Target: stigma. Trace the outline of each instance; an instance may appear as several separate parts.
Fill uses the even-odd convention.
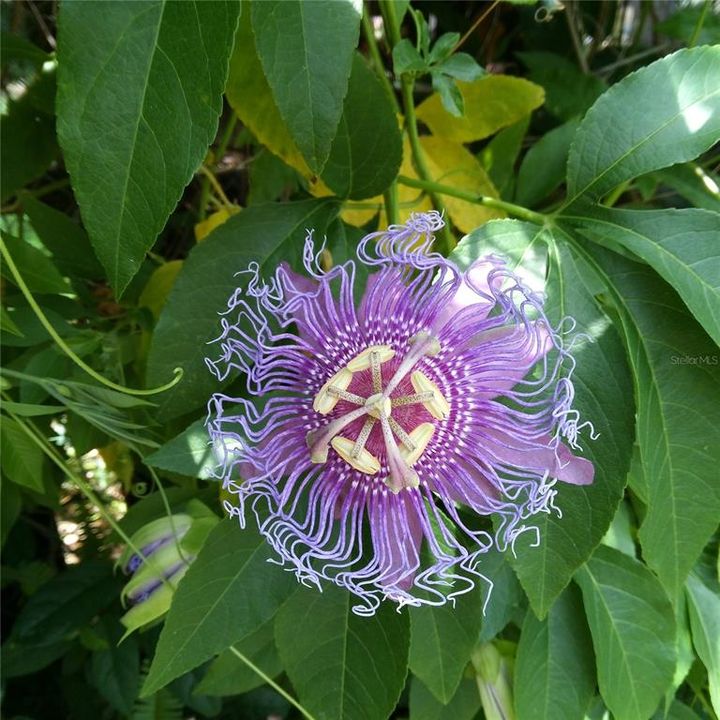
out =
[[[419,487],[419,476],[413,468],[428,448],[435,433],[437,423],[446,420],[451,410],[450,404],[434,381],[415,366],[424,358],[437,355],[441,349],[439,340],[425,331],[410,338],[408,351],[392,373],[387,372],[387,363],[397,356],[396,350],[389,345],[369,345],[335,372],[321,387],[313,399],[313,410],[323,417],[335,412],[339,401],[346,401],[340,408],[352,408],[343,414],[335,414],[325,426],[309,433],[306,438],[312,462],[321,464],[327,461],[330,448],[350,467],[365,475],[372,476],[385,472],[382,482],[393,493]],[[434,422],[416,421],[414,426],[407,428],[409,414],[405,413],[404,428],[393,415],[393,409],[413,405],[423,406]],[[381,450],[385,462],[366,447],[374,428],[380,424]],[[399,387],[407,377],[414,392],[403,394]],[[365,418],[358,432],[356,422],[361,418]],[[360,377],[363,381],[352,383]]]

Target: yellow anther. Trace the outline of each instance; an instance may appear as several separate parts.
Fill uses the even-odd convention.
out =
[[[329,392],[330,386],[343,391],[347,389],[351,382],[353,377],[353,373],[345,367],[333,376],[324,384],[316,395],[313,402],[313,409],[320,414],[325,415],[331,412],[339,401],[340,397]]]
[[[331,441],[331,445],[342,459],[355,469],[365,474],[372,475],[376,474],[380,469],[380,463],[378,459],[367,450],[363,448],[353,458],[353,452],[355,445],[355,441],[341,436],[337,436]]]
[[[400,454],[407,465],[411,467],[419,460],[433,436],[435,428],[432,423],[422,423],[412,431],[409,435],[415,447],[412,451],[404,446],[399,447]]]
[[[450,405],[436,384],[423,373],[420,371],[414,371],[411,376],[411,382],[413,387],[418,394],[432,392],[434,397],[422,403],[423,405],[433,417],[442,420],[446,418],[450,410]]]
[[[365,402],[365,406],[369,408],[368,413],[371,417],[379,419],[383,413],[386,417],[390,417],[391,413],[391,400],[383,395],[382,393],[378,393],[369,397]]]
[[[379,362],[383,363],[391,359],[395,355],[395,351],[388,345],[376,345],[367,348],[347,363],[346,368],[351,372],[355,372],[367,369],[371,367],[371,358],[370,356],[372,352],[377,352],[379,356]]]
[[[409,339],[409,344],[414,345],[421,344],[426,346],[425,349],[424,354],[430,356],[436,356],[441,350],[441,344],[437,338],[430,333],[425,331],[422,331],[417,333]]]

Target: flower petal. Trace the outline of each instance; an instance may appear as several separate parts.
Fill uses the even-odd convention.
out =
[[[483,444],[483,450],[490,452],[499,462],[521,469],[530,469],[540,471],[548,471],[549,475],[563,482],[576,485],[591,485],[594,478],[594,466],[588,459],[575,456],[567,446],[561,443],[555,448],[551,447],[552,437],[545,436],[532,443],[501,432],[487,429]]]

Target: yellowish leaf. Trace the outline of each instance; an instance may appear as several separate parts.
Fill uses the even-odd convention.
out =
[[[467,149],[460,144],[442,138],[431,136],[425,136],[420,139],[429,171],[434,181],[466,192],[498,198],[497,191],[482,165]],[[443,194],[441,198],[454,225],[463,232],[468,233],[491,219],[506,217],[503,212]]]
[[[213,230],[221,225],[227,220],[242,209],[238,206],[223,206],[223,207],[199,223],[195,225],[194,232],[196,241],[200,242],[206,238]]]
[[[485,138],[514,123],[544,103],[544,92],[543,88],[525,79],[502,75],[487,75],[471,83],[457,82],[464,100],[465,114],[461,117],[454,117],[445,110],[437,93],[433,94],[418,107],[417,115],[431,130],[435,136],[462,143],[471,142]]]
[[[157,268],[153,273],[144,288],[138,300],[138,307],[148,307],[157,320],[168,296],[181,269],[183,264],[183,260],[174,260],[165,263]]]

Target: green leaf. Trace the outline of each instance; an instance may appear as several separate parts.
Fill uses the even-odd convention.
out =
[[[621,314],[630,360],[634,370],[637,408],[637,436],[644,472],[648,482],[648,508],[639,533],[644,558],[673,597],[679,593],[689,572],[715,528],[720,514],[720,488],[715,480],[720,462],[720,405],[717,400],[720,389],[720,365],[717,347],[695,323],[673,290],[645,266],[596,247],[589,251],[607,278]]]
[[[42,251],[25,241],[2,232],[2,239],[21,275],[31,292],[39,294],[45,294],[66,293],[70,291],[70,287],[49,258]],[[14,283],[15,281],[4,261],[0,267],[3,277]]]
[[[464,99],[454,79],[438,72],[432,72],[432,83],[434,91],[440,95],[443,108],[454,117],[462,117],[464,113]]]
[[[412,72],[423,73],[427,71],[427,65],[409,39],[402,39],[392,48],[393,69],[396,76],[398,77],[404,73]]]
[[[369,68],[361,55],[355,52],[342,115],[322,176],[325,182],[337,195],[354,199],[364,199],[380,194],[387,188],[398,173],[402,157],[402,140],[394,110],[387,94],[376,74]]]
[[[7,482],[4,473],[0,478],[2,498],[0,505],[0,547],[4,546],[5,542],[13,527],[22,509],[22,498],[18,487],[12,483]]]
[[[442,34],[435,42],[427,58],[431,64],[439,63],[448,58],[453,49],[460,40],[460,34],[456,32],[451,32]]]
[[[296,586],[294,576],[268,561],[273,555],[271,548],[254,527],[239,528],[236,521],[229,519],[219,523],[210,534],[203,548],[179,585],[159,639],[155,656],[141,694],[147,697],[177,677],[199,665],[236,642],[243,640],[271,618]]]
[[[118,644],[121,635],[120,626],[115,619],[105,616],[101,620],[108,648],[93,652],[89,667],[89,677],[94,686],[111,707],[123,715],[130,715],[139,690],[140,676],[140,661],[138,644],[135,637],[128,637],[122,643]]]
[[[59,22],[58,135],[88,234],[116,292],[121,293],[135,274],[200,163],[216,133],[228,63],[240,7],[238,1],[198,2],[173,2],[151,0],[141,3],[67,3],[60,9]]]
[[[481,571],[493,584],[482,620],[479,642],[488,642],[497,636],[517,613],[525,599],[524,595],[514,572],[508,562],[505,554],[494,549],[490,549],[483,557]]]
[[[502,197],[512,198],[515,169],[515,164],[521,150],[523,141],[526,135],[530,119],[529,115],[512,125],[498,132],[483,149],[478,156],[481,160],[493,183]]]
[[[695,574],[691,573],[687,580],[686,591],[693,643],[697,654],[704,664],[707,671],[711,701],[716,714],[720,714],[720,597],[716,587],[715,592],[704,583]]]
[[[274,272],[279,262],[285,260],[298,269],[302,267],[303,240],[308,228],[314,228],[318,237],[322,237],[328,223],[337,211],[336,202],[329,200],[308,200],[293,203],[260,205],[248,208],[226,221],[190,252],[176,281],[155,328],[147,364],[147,386],[159,385],[171,379],[175,366],[184,368],[184,378],[176,387],[160,396],[159,417],[165,419],[178,416],[204,404],[218,384],[205,365],[204,358],[216,352],[206,344],[219,335],[218,315],[227,305],[227,301],[234,291],[249,281],[249,275],[235,276],[252,262],[258,262],[260,273],[267,278]]]
[[[514,694],[518,720],[554,720],[558,718],[582,718],[595,692],[595,669],[589,630],[584,617],[580,593],[571,584],[552,606],[545,620],[539,620],[528,610],[522,629],[516,657],[514,680]]]
[[[196,688],[196,692],[213,696],[230,696],[245,693],[263,684],[264,680],[252,670],[230,650],[226,650],[211,663],[206,674]],[[280,674],[283,669],[274,640],[274,622],[270,621],[235,646],[240,652],[268,676],[273,678]]]
[[[694,163],[684,163],[660,170],[651,176],[671,188],[697,208],[720,212],[720,191],[718,191],[718,175],[709,174],[698,165]]]
[[[716,81],[720,74],[720,47],[699,47],[678,51],[627,76],[601,96],[585,116],[571,146],[568,163],[568,205],[580,198],[598,199],[624,181],[654,170],[693,159],[720,139],[720,84]]]
[[[0,192],[0,198],[3,202],[28,182],[42,175],[58,153],[55,131],[55,119],[52,114],[52,107],[55,94],[55,72],[41,75],[29,88],[18,101],[9,101],[7,111],[0,119],[0,146],[4,149],[0,155],[0,174],[2,178],[2,188]]]
[[[516,53],[529,70],[529,79],[545,89],[545,106],[549,112],[564,121],[583,115],[592,105],[605,88],[605,84],[593,74],[585,74],[572,62],[556,53],[540,51]]]
[[[213,471],[217,465],[203,421],[197,421],[177,436],[163,445],[157,450],[144,458],[144,462],[150,466],[192,477],[203,479],[213,478]]]
[[[372,617],[361,617],[353,613],[354,598],[347,590],[332,586],[322,590],[300,588],[278,612],[275,629],[277,646],[286,671],[298,694],[300,701],[317,720],[375,720],[389,716],[396,704],[405,683],[409,636],[408,619],[406,613],[398,613],[394,603],[383,603]]]
[[[666,714],[661,710],[653,716],[653,720],[701,720],[701,718],[696,712],[686,705],[678,700],[674,700]]]
[[[688,307],[710,335],[720,346],[720,282],[718,238],[720,214],[698,209],[669,210],[619,210],[597,207],[587,211],[588,218],[581,221],[582,231],[589,232],[590,237],[619,243],[643,259],[674,287]]]
[[[12,315],[4,306],[0,306],[0,331],[14,335],[18,337],[22,338],[23,334],[13,320]]]
[[[561,185],[564,180],[568,153],[572,141],[579,124],[578,120],[572,120],[550,131],[531,147],[523,159],[518,175],[515,202],[526,207],[535,207]]]
[[[3,473],[12,481],[18,485],[40,493],[44,492],[42,473],[44,461],[44,453],[38,444],[34,442],[16,421],[10,418],[3,416],[0,426],[3,454]]]
[[[35,417],[56,414],[64,410],[64,406],[60,405],[46,405],[22,403],[6,400],[3,403],[3,408],[23,417]]]
[[[552,254],[547,287],[546,313],[554,325],[563,317],[572,316],[577,324],[574,332],[589,337],[575,342],[573,350],[576,366],[572,376],[575,392],[574,407],[579,411],[581,420],[592,422],[597,438],[592,440],[589,432],[581,434],[582,455],[594,463],[595,480],[589,487],[558,484],[555,504],[562,512],[562,518],[553,513],[534,516],[532,524],[539,528],[540,546],[533,548],[533,533],[520,534],[514,545],[516,556],[510,558],[536,614],[542,618],[575,572],[588,558],[608,530],[622,496],[632,453],[634,414],[631,379],[623,345],[609,318],[598,309],[593,298],[594,289],[586,285],[596,278],[557,234],[551,234],[557,250]]]
[[[457,689],[479,635],[483,617],[484,598],[487,594],[487,586],[479,582],[473,590],[458,597],[454,604],[416,607],[410,610],[411,636],[409,666],[412,671],[432,692],[441,703],[446,704],[452,699]],[[488,602],[492,604],[495,600],[491,595]]]
[[[357,44],[362,8],[356,3],[324,0],[308,3],[301,0],[263,0],[251,4],[252,24],[258,54],[278,108],[295,142],[313,171],[319,173],[326,163],[341,115],[351,69],[353,53]]]
[[[100,279],[104,275],[102,267],[96,257],[89,239],[84,229],[65,214],[24,193],[22,199],[24,209],[30,219],[33,228],[42,242],[52,254],[55,263],[61,272],[70,276],[93,279]]]
[[[47,582],[30,598],[20,613],[12,631],[12,639],[24,645],[48,644],[64,639],[68,633],[77,630],[92,619],[96,614],[119,596],[118,581],[112,576],[110,565],[98,562],[86,561],[81,564],[70,567]]]
[[[712,45],[720,42],[720,17],[711,9],[709,13],[703,4],[683,6],[667,18],[655,26],[655,31],[681,41],[685,44],[690,43],[699,24],[701,28],[699,33],[694,42],[698,45]]]
[[[2,646],[2,656],[3,677],[7,679],[35,673],[50,665],[65,654],[73,647],[73,643],[65,640],[35,645],[27,645],[15,642],[11,637]]]
[[[675,663],[675,621],[672,607],[659,582],[645,566],[614,549],[601,545],[590,560],[576,575],[581,588],[597,662],[599,687],[603,698],[617,720],[644,720],[652,714],[672,680]]]
[[[411,682],[409,703],[410,709],[410,720],[474,720],[481,706],[480,697],[475,679],[467,678],[462,680],[455,694],[447,704],[440,703],[430,691],[415,677]]]
[[[435,66],[434,70],[438,71],[455,79],[467,82],[471,82],[478,79],[484,75],[485,71],[477,62],[473,57],[465,53],[456,53],[449,58]]]

